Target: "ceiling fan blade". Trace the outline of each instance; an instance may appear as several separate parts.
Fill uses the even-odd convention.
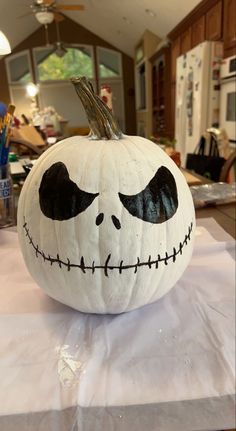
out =
[[[47,5],[45,6],[50,6],[54,4],[55,2],[55,0],[42,0],[42,4]]]
[[[62,14],[58,12],[54,12],[54,18],[56,22],[60,22],[64,20],[65,19],[63,15]]]
[[[56,9],[58,10],[62,10],[81,11],[85,9],[84,5],[72,5],[60,4],[56,4]]]

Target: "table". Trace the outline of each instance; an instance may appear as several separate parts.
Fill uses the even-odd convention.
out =
[[[196,210],[196,218],[206,218],[213,217],[222,228],[234,238],[236,238],[236,230],[235,232],[236,224],[236,207],[235,203],[231,203],[225,204],[204,207]],[[202,176],[192,172],[188,171],[187,169],[181,168],[181,170],[189,186],[198,185],[208,184],[212,183],[212,181]]]
[[[232,204],[227,204],[209,207],[207,207],[201,208],[196,210],[196,216],[198,219],[205,218],[213,217],[218,224],[228,233],[234,238],[236,238],[236,208],[235,204],[230,203]]]
[[[95,316],[79,313],[49,298],[37,287],[24,268],[15,233],[0,231],[0,257],[2,265],[0,276],[0,336],[1,340],[0,355],[0,431],[93,431],[108,430],[128,431],[215,430],[232,428],[235,424],[234,419],[234,286],[234,265],[232,257],[235,242],[211,219],[199,219],[194,255],[191,263],[181,279],[173,289],[159,301],[132,312],[116,316]]]
[[[189,186],[205,184],[210,183],[211,181],[204,177],[190,171],[184,168],[180,168],[180,169],[186,180]]]

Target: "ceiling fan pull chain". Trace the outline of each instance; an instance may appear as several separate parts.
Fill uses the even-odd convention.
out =
[[[49,25],[45,24],[45,30],[46,42],[46,46],[50,45],[49,44],[49,39],[48,30],[48,26]]]
[[[56,30],[57,40],[59,43],[61,41],[60,36],[59,25],[57,21],[55,21],[56,26]]]

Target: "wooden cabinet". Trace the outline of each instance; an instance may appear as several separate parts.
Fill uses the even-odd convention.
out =
[[[175,135],[175,112],[176,106],[175,108],[176,92],[176,83],[171,83],[171,99],[170,116],[171,114],[170,122],[171,136],[174,137]]]
[[[216,40],[220,40],[222,36],[222,1],[218,1],[206,14],[206,40],[210,40],[212,41]],[[235,2],[235,0],[231,1]]]
[[[170,83],[171,59],[171,51],[170,47],[164,47],[157,52],[150,60],[152,65],[152,133],[156,138],[165,137],[172,138],[171,125],[171,114],[170,110],[171,102],[171,87]]]
[[[229,55],[230,56],[234,54],[236,50],[236,0],[225,0],[224,3],[224,47],[225,51],[230,50]]]
[[[180,48],[181,54],[185,54],[187,52],[191,49],[191,28],[189,28],[189,29],[181,34],[180,39]]]
[[[175,93],[176,71],[176,59],[181,55],[198,45],[198,44],[208,40],[213,41],[224,41],[224,58],[236,55],[236,0],[202,0],[196,6],[167,36],[171,41],[171,106],[170,110],[171,114],[171,130],[174,130],[175,116]]]
[[[176,78],[176,59],[181,55],[180,46],[180,38],[178,38],[174,40],[171,45],[171,81],[174,82],[175,82]]]
[[[191,34],[192,40],[191,46],[192,48],[203,42],[205,39],[205,17],[203,14],[198,20],[193,23],[192,28]]]

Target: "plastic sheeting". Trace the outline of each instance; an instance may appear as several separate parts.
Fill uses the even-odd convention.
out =
[[[196,235],[195,249],[191,262],[181,279],[169,293],[157,302],[135,311],[119,315],[92,315],[80,313],[56,302],[39,289],[26,270],[21,254],[16,232],[0,231],[0,407],[0,431],[114,431],[141,431],[226,429],[234,426],[234,403],[235,381],[234,344],[235,320],[233,240],[212,220],[208,221],[200,220]],[[208,231],[217,236],[216,240]]]

